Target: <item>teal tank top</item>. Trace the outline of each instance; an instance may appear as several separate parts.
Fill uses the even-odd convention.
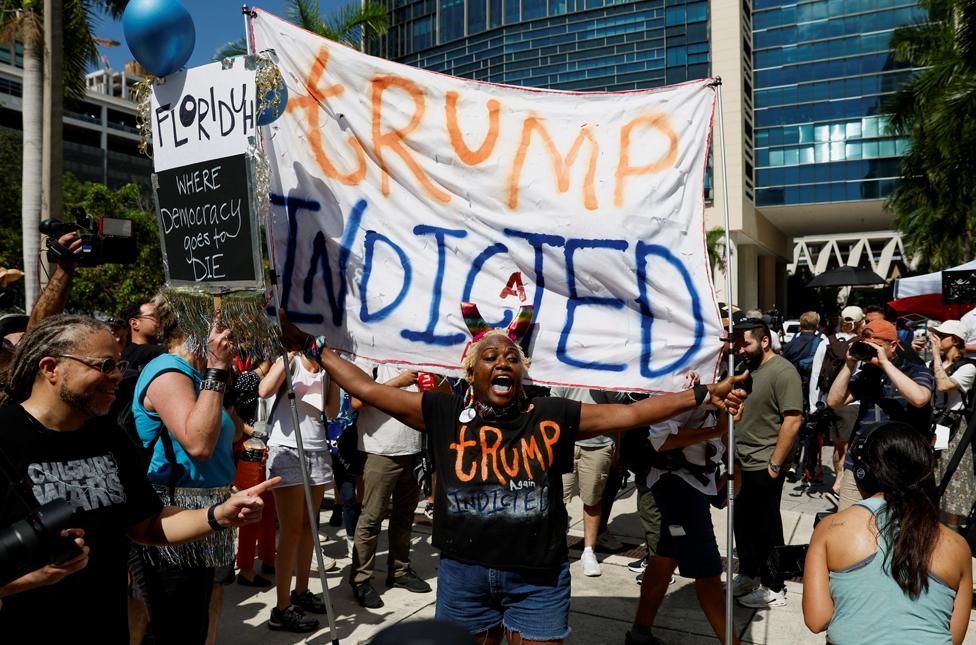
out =
[[[827,632],[828,641],[834,645],[858,645],[868,643],[883,643],[887,645],[951,645],[952,641],[949,626],[956,592],[930,572],[928,590],[922,593],[917,600],[912,600],[900,587],[883,566],[890,546],[881,538],[878,551],[864,560],[847,569],[829,573],[830,589],[835,605],[835,610]],[[879,524],[883,523],[885,500],[881,498],[868,498],[856,504],[871,511]]]

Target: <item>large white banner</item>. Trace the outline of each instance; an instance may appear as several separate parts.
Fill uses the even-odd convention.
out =
[[[717,367],[721,329],[705,251],[703,186],[715,91],[705,82],[625,93],[572,93],[486,84],[432,73],[369,56],[307,32],[261,10],[251,23],[256,50],[274,49],[290,95],[286,113],[262,133],[273,171],[272,218],[275,264],[281,274],[283,303],[291,318],[309,332],[327,334],[331,345],[364,359],[459,375],[460,356],[470,338],[460,311],[461,301],[473,301],[491,325],[509,322],[523,299],[536,307],[529,339],[533,382],[656,391],[682,390],[689,369],[710,381]]]

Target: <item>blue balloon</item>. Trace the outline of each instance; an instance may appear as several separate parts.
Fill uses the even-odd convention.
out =
[[[266,93],[265,98],[265,108],[258,113],[256,121],[258,126],[265,126],[269,125],[282,115],[285,111],[288,100],[288,94],[287,87],[282,82],[276,89]],[[276,95],[279,99],[279,103],[276,110],[273,103]]]
[[[172,73],[183,67],[192,54],[195,42],[195,29],[191,16],[185,7],[177,0],[131,0],[126,7],[122,20],[124,33],[127,44],[135,59],[147,70],[156,76],[161,77]]]

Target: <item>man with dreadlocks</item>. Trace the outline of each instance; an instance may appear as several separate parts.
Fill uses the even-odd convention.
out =
[[[521,385],[529,364],[519,341],[531,325],[532,307],[524,306],[509,329],[490,329],[472,304],[464,303],[461,310],[473,338],[462,360],[469,387],[466,397],[438,392],[411,392],[379,383],[326,347],[324,336],[307,343],[332,378],[350,394],[420,431],[427,431],[436,473],[433,544],[441,550],[438,578],[436,617],[465,626],[482,643],[499,644],[507,632],[509,643],[560,644],[569,633],[570,580],[566,534],[568,516],[562,501],[562,473],[572,464],[574,440],[649,425],[709,403],[735,414],[746,392],[732,387],[746,376],[731,377],[714,385],[698,385],[683,392],[652,397],[634,404],[586,404],[555,397],[527,398]],[[283,320],[288,336],[301,339],[301,332]]]
[[[21,520],[33,507],[62,498],[76,509],[70,534],[85,541],[84,553],[66,564],[45,566],[1,587],[0,633],[5,642],[62,642],[82,634],[98,634],[98,642],[128,644],[127,605],[127,536],[137,542],[160,545],[182,544],[227,528],[259,521],[263,507],[259,494],[279,480],[275,478],[205,509],[192,510],[163,506],[147,480],[142,458],[133,443],[107,414],[126,363],[120,360],[120,349],[107,325],[87,317],[59,315],[42,320],[24,336],[14,352],[0,415],[0,456],[6,477],[0,478],[0,527]],[[222,333],[215,329],[209,339],[212,347]]]

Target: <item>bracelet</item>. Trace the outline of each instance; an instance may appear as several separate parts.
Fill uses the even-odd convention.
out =
[[[207,520],[210,527],[213,531],[222,531],[229,527],[225,527],[220,525],[215,516],[215,509],[219,504],[215,503],[209,507],[207,514]]]
[[[207,368],[204,375],[204,380],[213,380],[226,383],[228,381],[229,373],[227,370],[218,368]]]
[[[305,343],[304,352],[311,359],[316,360],[320,357],[322,352],[327,346],[326,337],[322,335],[314,337],[310,335]]]
[[[225,393],[227,389],[227,382],[208,378],[203,380],[200,386],[202,390],[208,390]]]
[[[707,399],[709,395],[709,391],[706,385],[698,384],[693,389],[695,397],[696,407],[701,406],[706,399]]]

